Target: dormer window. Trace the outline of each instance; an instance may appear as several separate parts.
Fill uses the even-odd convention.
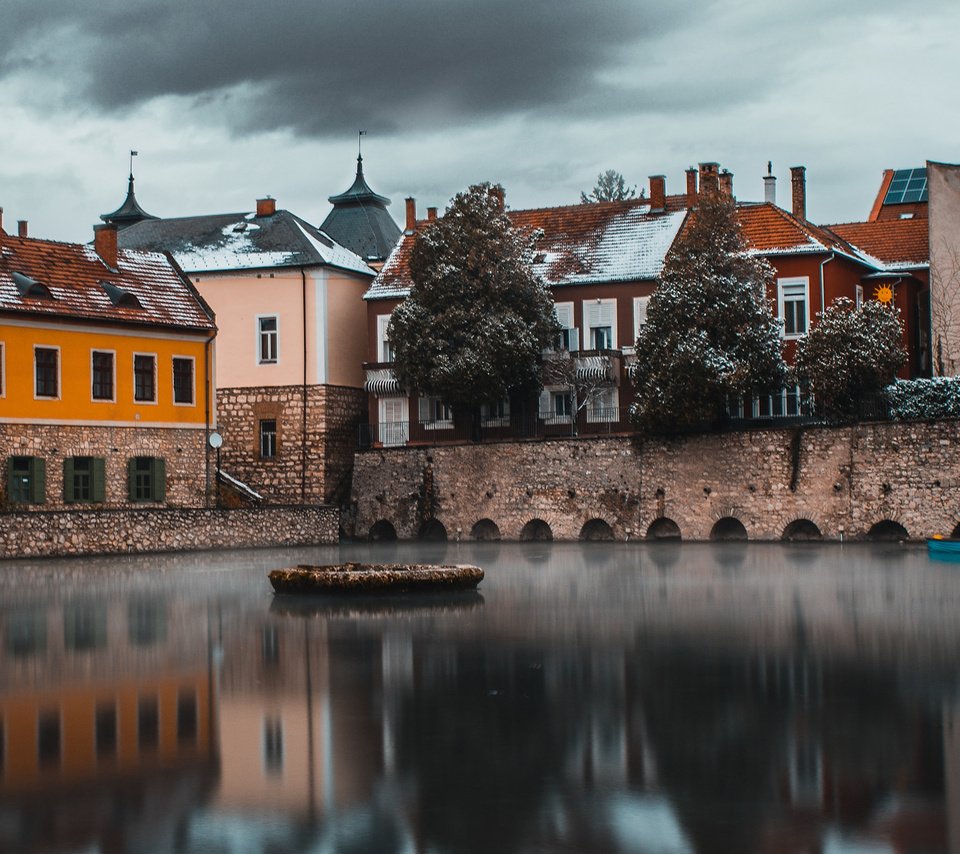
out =
[[[138,298],[132,293],[102,280],[100,284],[110,299],[114,306],[137,309],[142,309],[143,307]]]
[[[28,298],[53,299],[53,295],[48,287],[42,283],[25,274],[15,271],[11,275],[21,297]]]

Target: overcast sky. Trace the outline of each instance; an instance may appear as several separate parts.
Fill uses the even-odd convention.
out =
[[[780,203],[789,208],[789,166],[806,165],[809,218],[823,223],[865,219],[886,167],[907,168],[932,160],[960,162],[960,116],[956,91],[960,75],[960,2],[953,0],[524,0],[114,0],[0,0],[0,199],[7,231],[26,218],[33,236],[86,241],[98,216],[119,206],[125,196],[129,149],[139,150],[134,163],[138,201],[159,217],[251,210],[257,197],[273,195],[280,205],[317,224],[329,211],[328,196],[348,188],[356,169],[357,131],[363,128],[364,167],[370,186],[393,200],[391,213],[402,222],[405,196],[442,208],[454,193],[483,179],[501,182],[513,209],[574,203],[604,169],[617,168],[631,184],[645,186],[650,174],[666,174],[668,192],[682,192],[686,167],[713,160],[734,172],[734,192],[740,199],[760,199],[767,160],[773,161]]]

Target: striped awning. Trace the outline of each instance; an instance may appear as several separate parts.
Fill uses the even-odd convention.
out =
[[[364,383],[364,390],[379,396],[396,395],[403,393],[401,387],[392,370],[388,368],[381,369],[366,370],[366,379]]]
[[[611,363],[609,358],[605,356],[584,356],[576,359],[576,373],[578,379],[590,381],[602,381],[612,379]]]

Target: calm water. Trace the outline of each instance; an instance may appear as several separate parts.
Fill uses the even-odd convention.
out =
[[[319,852],[425,854],[767,852],[960,852],[960,565],[931,562],[922,548],[900,546],[420,544],[0,564],[0,852]],[[330,603],[274,600],[265,573],[278,565],[363,558],[472,561],[488,572],[478,592],[461,597]]]

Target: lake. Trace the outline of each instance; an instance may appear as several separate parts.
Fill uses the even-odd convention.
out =
[[[332,547],[3,563],[0,578],[0,852],[307,852],[347,854],[476,854],[766,852],[960,852],[960,564],[934,562],[916,545],[428,543],[383,543]],[[352,559],[478,563],[487,573],[477,592],[372,599],[288,600],[274,597],[265,574],[275,567]]]

